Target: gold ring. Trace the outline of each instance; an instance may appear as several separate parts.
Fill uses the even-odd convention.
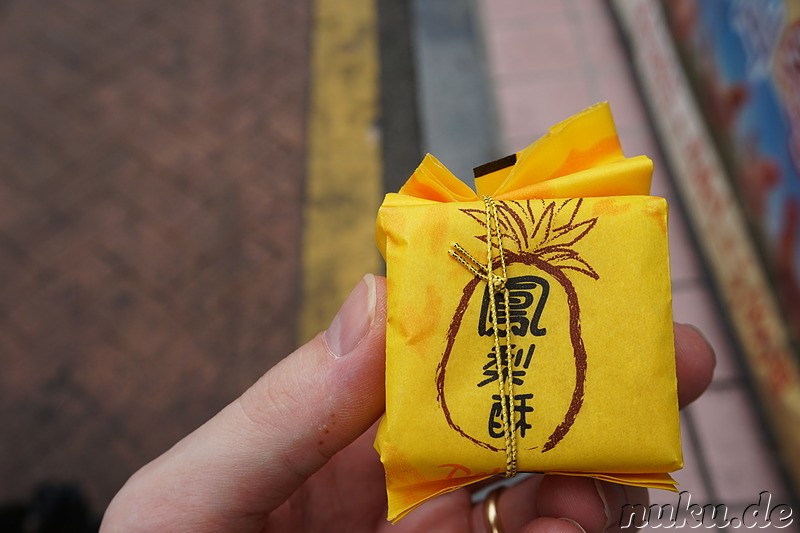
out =
[[[504,490],[504,487],[500,487],[490,492],[484,501],[484,513],[485,523],[488,533],[504,533],[501,520],[499,514],[499,507],[498,502],[500,496]]]

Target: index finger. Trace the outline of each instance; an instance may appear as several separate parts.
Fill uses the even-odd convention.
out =
[[[713,348],[697,328],[690,325],[675,323],[674,331],[675,337],[676,370],[678,386],[678,395],[680,408],[684,408],[701,395],[711,382],[716,362],[716,358]]]

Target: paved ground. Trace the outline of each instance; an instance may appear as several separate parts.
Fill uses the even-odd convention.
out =
[[[0,3],[0,413],[0,501],[27,496],[34,484],[48,478],[80,481],[99,510],[131,472],[223,406],[295,344],[299,277],[299,238],[304,171],[310,13],[308,1],[119,0],[49,1],[7,0]]]

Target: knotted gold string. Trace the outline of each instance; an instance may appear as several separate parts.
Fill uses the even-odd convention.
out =
[[[508,308],[510,296],[507,286],[508,279],[500,228],[495,202],[492,197],[487,195],[482,197],[485,205],[487,254],[486,265],[482,264],[456,242],[449,253],[477,277],[487,281],[488,287],[490,314],[493,331],[501,406],[501,417],[506,446],[506,477],[513,477],[517,471],[517,455],[515,422],[513,418],[513,360],[511,356],[511,332],[509,326]],[[505,364],[500,351],[500,335],[496,295],[499,291],[503,293],[506,305],[506,325],[505,329],[506,351]],[[493,245],[497,246],[500,261],[501,275],[494,274],[493,257]]]

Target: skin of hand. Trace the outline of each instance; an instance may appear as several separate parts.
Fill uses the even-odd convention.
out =
[[[483,503],[472,504],[470,489],[460,489],[423,504],[394,526],[387,522],[384,471],[372,444],[384,404],[384,376],[386,305],[385,280],[368,274],[352,291],[328,329],[284,359],[212,419],[133,475],[114,498],[104,516],[101,533],[130,532],[349,532],[485,532]],[[624,503],[648,503],[647,490],[576,477],[556,476],[533,476],[503,492],[497,504],[506,533],[618,531],[618,516]],[[710,383],[715,363],[713,349],[693,326],[674,325],[679,399],[682,408],[698,397]]]

